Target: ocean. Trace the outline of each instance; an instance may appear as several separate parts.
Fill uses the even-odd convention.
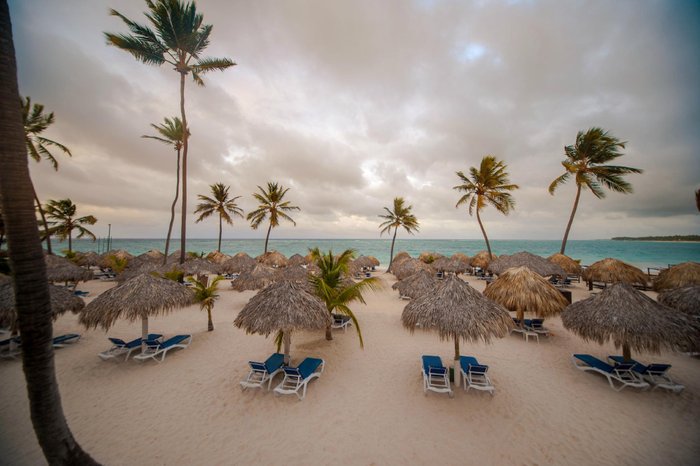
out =
[[[650,267],[663,267],[689,261],[700,262],[700,243],[623,241],[603,240],[572,240],[567,243],[566,254],[586,265],[608,257],[616,258],[645,270]],[[384,266],[389,262],[391,239],[270,239],[268,249],[278,251],[288,257],[296,253],[307,255],[309,248],[317,247],[324,251],[332,250],[337,253],[348,248],[356,250],[358,255],[376,256]],[[483,240],[396,239],[395,254],[403,250],[415,257],[423,251],[435,252],[448,256],[458,252],[471,256],[486,248]],[[498,255],[526,251],[546,257],[560,251],[561,240],[491,240],[492,252]],[[154,249],[164,250],[165,239],[113,239],[111,245],[113,249],[123,249],[135,255]],[[222,252],[231,255],[240,252],[245,252],[254,257],[260,255],[264,248],[264,239],[224,239],[222,243]],[[187,243],[187,251],[207,253],[216,250],[217,239],[189,239]],[[73,240],[73,250],[104,252],[104,243],[87,240]],[[54,250],[59,251],[67,248],[67,244],[53,239]],[[178,250],[180,241],[171,241],[170,251]]]

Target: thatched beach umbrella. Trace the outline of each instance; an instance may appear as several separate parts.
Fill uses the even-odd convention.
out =
[[[289,257],[287,265],[290,266],[303,265],[307,264],[307,261],[305,257],[297,253]]]
[[[592,340],[602,344],[610,340],[618,347],[623,348],[623,357],[627,360],[631,359],[631,350],[640,351],[658,352],[663,345],[671,350],[697,347],[697,336],[700,331],[700,325],[677,311],[655,301],[626,283],[615,283],[598,294],[570,305],[563,311],[561,316],[564,327],[587,340]]]
[[[460,273],[465,272],[470,269],[471,265],[470,264],[470,258],[466,255],[462,253],[456,253],[451,256],[451,259],[454,263],[459,264],[460,269]]]
[[[215,252],[211,252],[205,257],[207,261],[217,264],[221,264],[230,259],[231,257],[219,251],[213,251]]]
[[[654,280],[653,287],[655,291],[662,291],[694,285],[700,285],[700,264],[695,262],[686,262],[671,267],[660,272],[657,278]]]
[[[180,264],[177,266],[183,270],[186,276],[191,275],[214,274],[220,273],[221,269],[221,265],[199,258],[194,258],[189,260],[182,264]]]
[[[107,290],[85,306],[80,315],[80,322],[88,328],[95,328],[99,326],[106,330],[112,326],[117,319],[125,318],[133,322],[138,319],[142,319],[142,338],[146,340],[148,333],[148,317],[164,314],[174,309],[188,306],[193,303],[194,293],[188,288],[177,282],[147,274],[141,274],[116,287]]]
[[[46,255],[45,260],[47,268],[47,278],[49,282],[75,282],[91,280],[94,276],[91,271],[81,267],[62,257],[51,255]]]
[[[569,304],[562,294],[544,278],[527,267],[515,267],[507,270],[499,276],[496,280],[486,287],[483,295],[502,305],[509,310],[517,313],[517,317],[522,322],[525,312],[531,312],[540,317],[547,317],[561,312]]]
[[[406,296],[414,299],[430,291],[436,284],[437,280],[434,274],[421,269],[420,271],[392,285],[392,288],[399,291],[399,296]]]
[[[317,297],[305,291],[302,285],[286,281],[280,281],[267,287],[255,295],[242,309],[234,321],[235,326],[245,329],[247,333],[256,333],[268,336],[274,332],[283,332],[285,362],[290,363],[291,333],[296,330],[322,330],[331,324],[331,318],[325,304]]]
[[[526,251],[522,251],[512,255],[505,255],[489,263],[487,269],[495,274],[500,275],[510,268],[524,266],[543,276],[549,276],[558,275],[564,277],[568,274],[558,265],[551,262],[540,256],[532,254]]]
[[[411,259],[407,259],[392,267],[392,273],[400,280],[404,279],[420,271],[420,270],[424,270],[428,272],[432,272],[432,268],[427,264],[419,260],[410,258]]]
[[[454,339],[455,354],[454,359],[455,382],[459,385],[459,359],[460,355],[459,342],[461,338],[466,342],[482,340],[488,344],[493,337],[501,338],[508,334],[513,326],[513,322],[507,310],[500,305],[488,299],[465,282],[453,276],[439,282],[430,292],[411,300],[402,313],[402,323],[409,331],[414,332],[417,325],[425,329],[433,329],[437,331],[441,340]]]
[[[678,288],[659,294],[658,299],[660,303],[700,319],[700,285],[692,285],[681,288]]]
[[[572,275],[581,275],[582,269],[579,261],[577,261],[563,254],[557,253],[548,257],[547,260],[562,267],[567,274]]]
[[[638,268],[616,259],[611,258],[608,258],[595,262],[585,269],[582,276],[588,282],[597,281],[608,283],[615,283],[620,282],[632,284],[647,284],[647,275]]]
[[[374,266],[374,262],[367,256],[361,256],[351,262],[353,263],[351,264],[358,268],[370,268]]]
[[[85,307],[85,302],[79,297],[74,295],[70,290],[65,287],[49,285],[50,300],[53,318],[54,320],[66,312],[70,311],[76,313]],[[17,312],[15,306],[15,298],[12,279],[0,279],[0,326],[16,329]]]
[[[93,251],[87,252],[76,252],[76,256],[75,263],[80,266],[87,266],[87,267],[99,265],[100,257],[97,253]]]
[[[388,272],[393,272],[393,268],[399,265],[405,261],[411,259],[411,257],[407,252],[403,251],[401,251],[393,257],[389,267]]]
[[[429,264],[442,257],[444,257],[442,254],[435,252],[424,251],[419,255],[418,260]]]
[[[239,276],[232,282],[232,288],[237,291],[254,290],[261,289],[267,286],[276,280],[277,276],[277,270],[262,264],[257,264],[252,270],[241,272]]]
[[[309,270],[305,267],[301,265],[296,265],[294,266],[288,266],[282,269],[276,271],[275,277],[275,281],[284,280],[290,281],[298,283],[307,283],[308,279],[311,274]]]
[[[472,267],[478,267],[484,269],[486,269],[491,261],[488,251],[481,251],[469,260]],[[493,254],[493,259],[495,260],[499,257]]]
[[[282,267],[286,266],[288,262],[286,257],[282,254],[277,251],[269,251],[255,258],[257,262],[268,266],[277,267]]]
[[[141,274],[147,274],[156,273],[161,274],[167,271],[173,270],[176,266],[174,265],[167,265],[163,266],[158,263],[151,260],[144,261],[142,262],[136,259],[137,264],[126,269],[121,273],[117,275],[116,279],[118,283],[122,283]]]
[[[372,256],[367,256],[370,260],[373,267],[376,267],[380,265],[380,262],[376,257]]]
[[[446,270],[450,267],[450,259],[447,257],[443,256],[438,258],[431,263],[429,264],[433,270],[438,271],[444,271],[446,272],[450,270]]]
[[[257,263],[254,258],[243,252],[239,252],[230,259],[221,264],[221,268],[223,273],[240,273],[252,270]]]

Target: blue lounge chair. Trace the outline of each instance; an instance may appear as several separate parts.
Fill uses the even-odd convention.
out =
[[[273,390],[277,394],[296,394],[299,398],[299,400],[303,400],[305,396],[308,382],[312,379],[320,376],[324,369],[325,363],[322,359],[306,357],[298,367],[283,367],[285,375],[283,381]],[[298,392],[303,389],[301,396]]]
[[[143,341],[141,337],[135,339],[128,342],[118,338],[109,337],[108,339],[112,342],[113,346],[107,350],[98,354],[99,357],[104,360],[113,359],[125,354],[125,361],[127,360],[132,352],[141,348]],[[154,341],[158,340],[163,336],[160,334],[148,334],[146,341]]]
[[[76,342],[80,339],[81,335],[77,334],[66,334],[53,338],[52,343],[54,348],[62,348],[68,345]]]
[[[539,334],[531,329],[528,325],[533,320],[527,319],[520,320],[516,318],[512,318],[514,326],[510,331],[511,335],[514,332],[522,334],[524,339],[528,342],[530,337],[534,337],[539,344]]]
[[[615,363],[619,364],[628,362],[634,364],[632,368],[633,373],[637,374],[640,379],[648,382],[653,386],[652,391],[659,387],[679,393],[685,389],[683,385],[673,381],[668,374],[669,369],[673,366],[669,364],[664,364],[654,363],[647,365],[642,364],[634,360],[625,361],[624,356],[608,356],[608,359]]]
[[[274,353],[263,363],[253,361],[249,361],[249,363],[251,370],[245,379],[240,383],[244,390],[247,388],[255,388],[262,387],[265,382],[268,382],[268,390],[270,389],[271,383],[275,375],[281,372],[284,364],[284,355],[279,353]]]
[[[450,397],[454,396],[450,386],[449,373],[448,369],[443,365],[440,357],[431,355],[422,355],[422,364],[423,388],[426,395],[428,390],[440,393],[447,393]]]
[[[488,366],[479,364],[476,358],[469,356],[460,356],[460,368],[464,381],[464,388],[467,392],[471,388],[484,391],[488,391],[493,396],[495,389],[487,374]]]
[[[544,327],[544,319],[538,318],[534,319],[524,319],[523,323],[524,323],[525,328],[540,335],[549,336],[549,330]]]
[[[610,385],[615,391],[620,391],[626,387],[632,387],[646,389],[650,386],[647,382],[642,381],[633,374],[632,370],[634,363],[617,364],[612,366],[599,359],[587,354],[574,354],[572,360],[576,368],[583,371],[592,371],[603,375],[607,378]],[[613,381],[618,381],[621,385],[618,389]]]
[[[337,314],[332,314],[333,321],[331,327],[335,329],[343,329],[344,332],[346,332],[348,326],[352,325],[352,321],[350,317],[345,315]]]
[[[74,290],[73,293],[76,296],[81,297],[85,297],[89,296],[90,292],[88,291]]]
[[[192,339],[192,335],[188,334],[174,336],[162,342],[155,340],[150,340],[145,342],[146,347],[140,354],[133,357],[134,360],[143,361],[151,358],[160,363],[164,360],[167,353],[172,349],[179,348],[186,349],[191,343]],[[158,356],[162,356],[160,360],[158,360]]]

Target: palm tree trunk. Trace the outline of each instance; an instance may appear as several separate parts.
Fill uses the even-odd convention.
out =
[[[284,363],[288,365],[290,364],[290,359],[291,361],[290,355],[291,337],[290,332],[291,334],[291,330],[289,330],[283,333],[284,355]]]
[[[211,307],[207,307],[208,317],[208,331],[213,331],[214,329],[212,318],[212,314],[211,311],[212,311]]]
[[[47,244],[47,250],[48,254],[52,255],[52,249],[50,239],[50,235],[49,230],[44,211],[35,189],[33,187],[33,193],[37,208],[40,214],[44,228],[46,237],[45,239]]]
[[[269,237],[272,227],[272,223],[270,222],[267,233],[265,242],[264,253],[267,253],[268,249],[268,245]]]
[[[331,341],[333,340],[332,329],[331,325],[326,326],[325,337],[327,341]]]
[[[171,206],[171,215],[167,234],[166,238],[165,249],[165,256],[163,262],[164,266],[167,262],[169,250],[169,245],[174,221],[175,211],[175,207],[177,203],[179,195],[180,173],[180,148],[177,151],[176,192],[175,197]]]
[[[56,378],[52,344],[52,322],[46,268],[34,208],[34,189],[30,178],[25,143],[17,80],[17,72],[9,9],[6,0],[0,0],[0,138],[3,142],[0,146],[0,191],[11,266],[14,273],[15,296],[19,327],[22,337],[22,358],[32,422],[38,441],[49,464],[97,464],[75,441],[68,426],[63,412]]]
[[[477,220],[485,240],[490,259],[492,260],[493,258],[488,238],[480,218],[480,212],[478,208],[476,210]]]
[[[222,218],[220,213],[219,218],[219,228],[218,245],[217,252],[220,252],[221,248],[222,230]]]
[[[628,344],[625,343],[622,345],[623,349],[623,359],[626,361],[630,361],[631,359],[631,352],[630,348]]]
[[[394,234],[392,239],[392,243],[390,253],[390,258],[389,267],[387,271],[387,273],[391,272],[391,270],[393,259],[394,248],[396,236],[397,236],[398,226],[397,227],[396,225]]]
[[[577,192],[574,203],[570,218],[567,225],[561,247],[560,253],[564,255],[565,251],[566,245],[570,231],[577,208],[579,201],[582,188],[580,184],[577,184]]]
[[[181,223],[181,235],[180,258],[179,263],[182,264],[185,262],[186,248],[186,241],[187,187],[187,166],[188,144],[189,134],[185,111],[185,95],[184,90],[186,73],[181,72],[180,87],[180,106],[183,131],[182,166],[182,200]]]
[[[69,230],[68,234],[69,246],[69,250],[68,248],[69,253],[72,252],[72,230]]]

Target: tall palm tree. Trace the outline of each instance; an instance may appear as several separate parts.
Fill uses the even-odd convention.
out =
[[[399,227],[403,227],[410,235],[419,230],[419,224],[416,217],[411,212],[412,206],[405,206],[403,197],[396,197],[393,203],[393,210],[386,207],[383,209],[388,213],[378,216],[386,220],[379,227],[383,229],[380,232],[380,236],[384,233],[390,233],[393,226],[394,232],[391,245],[389,267],[387,272],[391,271],[396,236]]]
[[[222,225],[222,221],[226,221],[230,225],[234,224],[230,214],[243,218],[243,210],[237,205],[236,201],[240,196],[229,198],[229,186],[226,186],[222,183],[217,183],[210,186],[213,198],[203,195],[198,195],[199,200],[202,201],[197,207],[194,214],[200,214],[196,221],[197,223],[216,213],[219,215],[219,222],[218,245],[217,251],[221,251]]]
[[[54,113],[44,114],[44,106],[35,102],[32,106],[30,97],[21,99],[22,112],[25,135],[25,143],[27,152],[36,162],[40,162],[42,157],[51,162],[54,170],[58,170],[58,161],[49,149],[54,147],[62,151],[69,156],[73,156],[70,151],[66,146],[40,135],[55,122]],[[44,227],[48,253],[52,254],[51,244],[48,224],[40,201],[35,190],[34,195],[37,210],[41,217]]]
[[[368,289],[377,289],[380,285],[379,279],[373,277],[364,279],[359,282],[348,281],[347,277],[349,265],[354,256],[354,251],[350,249],[346,250],[335,258],[331,250],[326,254],[322,254],[318,248],[310,249],[312,260],[320,269],[320,273],[309,278],[316,295],[324,301],[330,314],[337,313],[350,316],[357,331],[361,347],[363,347],[363,340],[360,327],[356,317],[348,305],[355,301],[366,304],[362,292]],[[332,330],[330,324],[326,329],[326,340],[332,340]]]
[[[490,204],[506,216],[514,207],[515,201],[509,192],[519,188],[518,184],[510,184],[509,176],[506,165],[491,155],[487,155],[482,160],[479,168],[470,167],[468,178],[462,171],[456,172],[463,184],[454,187],[453,189],[466,193],[457,201],[456,207],[468,203],[469,215],[476,211],[477,220],[484,237],[490,258],[493,257],[489,241],[480,216],[481,209]]]
[[[214,329],[212,318],[212,311],[216,301],[221,295],[217,294],[218,288],[218,282],[224,278],[220,276],[215,277],[213,281],[209,284],[207,282],[206,276],[202,279],[195,279],[191,277],[188,280],[194,285],[195,297],[195,302],[199,303],[202,310],[206,310],[208,315],[208,331],[213,331]]]
[[[582,189],[587,188],[599,199],[605,197],[604,187],[616,192],[626,194],[634,192],[632,186],[623,179],[624,175],[632,173],[643,173],[640,169],[622,166],[605,165],[624,154],[620,150],[625,148],[626,142],[622,142],[599,127],[594,127],[585,132],[579,131],[577,135],[575,144],[564,148],[566,159],[561,162],[566,171],[552,182],[549,187],[549,192],[553,195],[557,187],[565,183],[573,174],[577,189],[573,207],[565,232],[559,253],[564,254],[569,234],[579,202]]]
[[[296,226],[296,222],[289,216],[285,213],[294,210],[300,211],[299,207],[290,205],[290,201],[282,201],[289,188],[285,188],[277,183],[267,182],[267,190],[257,186],[261,193],[253,193],[253,197],[260,203],[257,209],[251,212],[247,216],[247,220],[251,222],[251,227],[256,230],[263,221],[270,217],[265,243],[264,253],[267,253],[269,237],[272,228],[279,226],[279,219],[285,219],[291,222]]]
[[[34,210],[34,190],[29,174],[27,154],[17,79],[17,71],[9,9],[6,0],[0,0],[0,110],[0,198],[9,246],[9,254],[14,277],[16,308],[22,340],[22,362],[30,408],[31,419],[38,442],[49,464],[97,464],[90,456],[82,450],[70,431],[63,412],[56,378],[52,343],[52,317],[45,263]]]
[[[174,199],[171,206],[171,215],[166,239],[165,250],[163,260],[164,265],[167,261],[169,252],[169,246],[175,215],[175,207],[177,203],[179,195],[180,171],[180,165],[181,151],[184,139],[184,132],[182,122],[177,116],[170,119],[166,117],[162,125],[150,124],[161,136],[153,136],[143,135],[142,137],[156,140],[172,146],[177,154],[176,177],[176,191]]]
[[[185,110],[185,77],[190,74],[197,85],[203,86],[202,74],[212,71],[224,70],[236,64],[228,58],[205,58],[201,56],[208,45],[213,26],[203,24],[203,15],[198,13],[194,2],[184,3],[180,0],[145,0],[149,11],[145,15],[151,23],[152,28],[141,25],[127,18],[114,9],[110,10],[111,15],[119,17],[131,31],[132,35],[105,33],[108,44],[113,45],[131,54],[143,63],[160,66],[165,63],[173,66],[180,75],[180,111],[184,137],[182,145],[182,191],[180,263],[184,263],[186,247],[187,164],[189,132]]]
[[[51,228],[51,233],[56,235],[62,240],[68,239],[68,253],[72,252],[72,233],[74,229],[78,231],[77,239],[87,236],[95,240],[96,238],[94,234],[82,225],[93,225],[98,221],[95,217],[91,215],[75,218],[77,207],[70,199],[63,199],[61,200],[49,200],[45,209],[48,217],[53,220],[51,224],[55,225]]]

